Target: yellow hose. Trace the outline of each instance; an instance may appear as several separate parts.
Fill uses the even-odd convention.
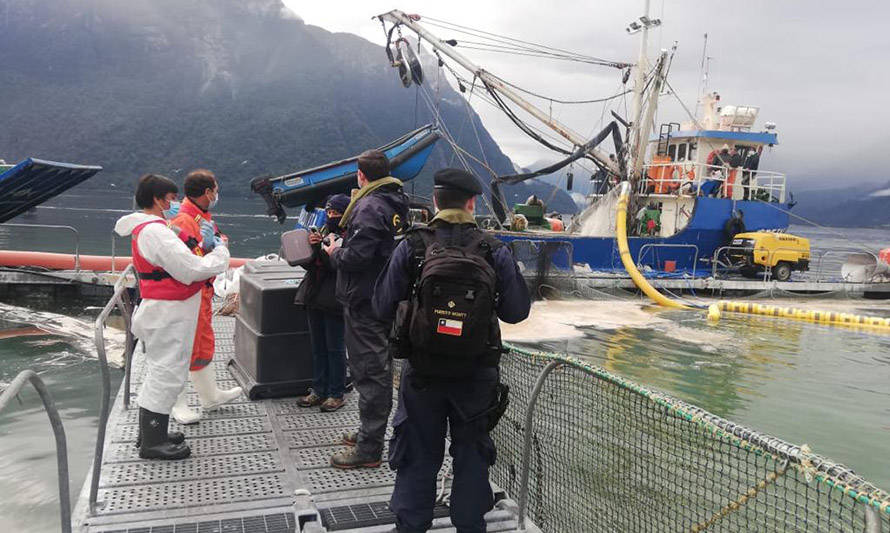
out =
[[[638,288],[642,290],[650,299],[663,306],[675,308],[691,309],[691,307],[670,299],[658,292],[644,277],[637,268],[630,254],[627,237],[627,208],[629,196],[629,183],[626,181],[621,183],[621,190],[617,206],[616,223],[616,238],[622,264]]]

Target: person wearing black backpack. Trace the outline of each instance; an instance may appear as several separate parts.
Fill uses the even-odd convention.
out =
[[[400,382],[399,400],[393,423],[394,431],[389,450],[389,464],[398,474],[389,508],[396,514],[398,532],[423,532],[431,527],[436,496],[436,479],[444,457],[446,434],[449,426],[454,475],[450,509],[452,523],[460,533],[485,532],[484,514],[494,506],[488,471],[497,455],[490,433],[506,408],[507,387],[499,383],[499,362],[503,351],[498,319],[515,324],[527,318],[531,304],[528,289],[509,248],[493,236],[478,229],[473,214],[476,196],[483,192],[477,177],[461,169],[443,169],[435,174],[434,204],[438,212],[427,227],[412,228],[397,247],[376,283],[372,299],[374,311],[380,320],[394,323],[390,341],[394,357],[406,359]]]

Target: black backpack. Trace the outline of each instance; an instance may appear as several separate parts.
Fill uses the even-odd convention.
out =
[[[401,304],[394,329],[396,357],[408,358],[418,375],[447,378],[466,377],[481,366],[497,366],[502,350],[499,326],[496,313],[497,304],[496,273],[493,264],[493,251],[504,244],[481,231],[466,231],[456,226],[448,243],[440,242],[430,228],[417,228],[410,231],[406,237],[412,247],[414,260],[412,275],[414,281],[410,300]]]

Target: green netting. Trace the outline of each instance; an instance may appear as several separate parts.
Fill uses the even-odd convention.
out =
[[[528,516],[546,532],[638,531],[890,531],[890,496],[847,469],[809,451],[805,445],[796,446],[738,425],[667,396],[646,389],[580,361],[558,355],[533,353],[515,349],[502,359],[502,380],[511,387],[511,406],[493,434],[498,450],[498,460],[492,471],[492,480],[519,500],[526,410],[537,378],[548,364],[556,360],[564,363],[548,375],[535,406],[530,455]]]

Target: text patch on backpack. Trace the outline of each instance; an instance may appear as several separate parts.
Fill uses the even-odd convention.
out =
[[[461,336],[463,329],[463,322],[458,320],[443,319],[439,319],[437,329],[437,333],[446,335],[457,336]]]

